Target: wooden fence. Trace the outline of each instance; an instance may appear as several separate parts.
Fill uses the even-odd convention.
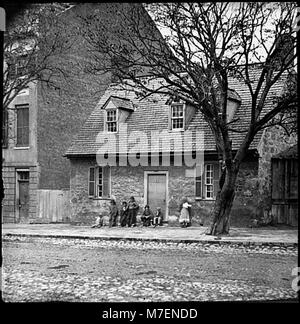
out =
[[[39,189],[41,190],[37,190],[37,217],[40,221],[45,222],[68,222],[70,215],[70,191],[66,190],[43,190]]]

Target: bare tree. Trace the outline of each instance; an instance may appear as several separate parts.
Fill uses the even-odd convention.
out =
[[[10,104],[18,94],[27,87],[30,83],[38,81],[46,82],[48,84],[54,83],[55,78],[59,76],[65,76],[67,71],[59,64],[61,56],[68,52],[74,40],[73,36],[66,27],[67,25],[61,16],[62,8],[53,4],[32,4],[20,12],[9,22],[4,35],[4,59],[3,92],[3,109],[7,110]]]
[[[134,90],[145,96],[155,93],[174,95],[197,108],[202,114],[209,126],[215,139],[217,150],[225,165],[221,174],[218,192],[213,210],[213,219],[209,234],[228,233],[230,213],[235,194],[235,185],[241,164],[256,134],[266,127],[281,125],[286,122],[290,123],[291,118],[286,118],[286,111],[294,112],[297,95],[295,88],[295,73],[293,65],[295,61],[295,40],[293,28],[293,19],[295,11],[295,3],[240,3],[160,3],[148,5],[156,27],[140,5],[133,6],[130,11],[118,11],[120,18],[113,29],[108,21],[98,19],[93,13],[82,19],[84,36],[87,41],[91,59],[86,68],[93,74],[114,73],[125,86],[134,85]],[[250,101],[249,107],[251,116],[247,124],[241,129],[238,119],[228,120],[227,111],[229,81],[231,77],[237,78],[247,85]],[[283,78],[290,80],[283,95],[274,94],[274,85]],[[232,134],[238,132],[244,139],[236,152],[232,148]],[[153,79],[162,80],[161,85],[153,90],[147,81]],[[271,96],[274,101],[273,107],[265,109],[266,100]],[[259,75],[252,73],[254,63],[259,63]],[[156,25],[165,32],[164,37],[159,36]]]

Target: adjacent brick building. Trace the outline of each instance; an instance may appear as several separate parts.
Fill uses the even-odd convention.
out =
[[[100,20],[110,21],[111,27],[115,28],[119,10],[130,10],[132,5],[138,6],[141,4],[103,3],[83,3],[62,7],[60,18],[65,22],[66,30],[66,35],[68,30],[78,30],[78,37],[67,54],[57,58],[57,63],[67,71],[71,71],[66,78],[60,76],[55,81],[55,86],[49,86],[40,82],[32,83],[18,95],[11,104],[5,117],[3,133],[6,139],[3,149],[3,179],[5,195],[2,205],[2,222],[48,222],[52,220],[44,219],[38,210],[38,190],[69,190],[70,169],[68,159],[62,155],[70,145],[73,137],[83,124],[92,111],[111,81],[111,74],[96,77],[84,70],[82,62],[88,58],[87,46],[83,37],[81,21],[78,17],[83,17],[91,13],[96,13]]]

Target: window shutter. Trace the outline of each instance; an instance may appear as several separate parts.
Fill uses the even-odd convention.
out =
[[[214,174],[214,178],[213,182],[214,186],[214,197],[215,199],[220,188],[219,185],[219,164],[213,164]]]
[[[197,176],[196,179],[196,197],[201,197],[202,199],[202,176]]]
[[[203,175],[204,171],[203,168],[196,168],[195,171],[195,196],[198,198],[203,198]]]
[[[90,197],[94,197],[95,195],[95,169],[96,168],[93,167],[89,168],[89,179],[88,184],[89,182],[88,190],[88,194]]]
[[[184,104],[183,107],[183,119],[184,117],[183,121],[184,125],[183,126],[184,130],[187,130],[188,126],[188,109],[186,104]]]
[[[109,197],[110,195],[110,168],[108,167],[103,167],[103,196],[105,197]]]
[[[172,107],[170,104],[169,109],[169,118],[168,129],[171,130],[172,130],[172,117],[171,119],[172,115]]]

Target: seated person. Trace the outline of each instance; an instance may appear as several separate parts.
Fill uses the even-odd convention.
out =
[[[150,226],[153,219],[153,214],[149,207],[149,205],[145,205],[143,213],[141,217],[142,225],[148,227],[146,226]]]
[[[162,225],[162,221],[163,217],[162,216],[161,207],[157,207],[157,210],[154,216],[153,221],[153,226],[156,227],[158,225]]]
[[[96,217],[96,221],[95,224],[90,227],[94,228],[99,228],[103,226],[103,215],[101,213]]]

